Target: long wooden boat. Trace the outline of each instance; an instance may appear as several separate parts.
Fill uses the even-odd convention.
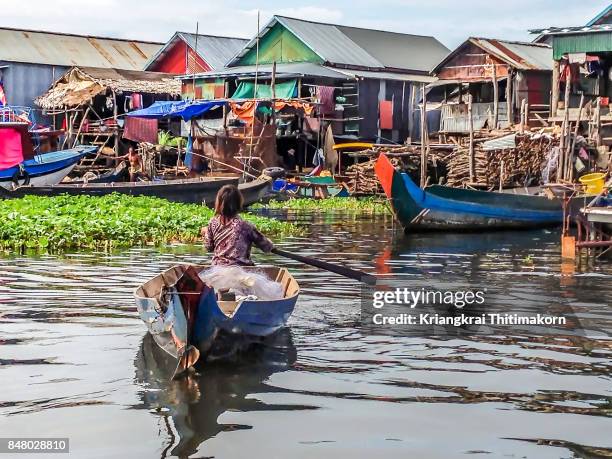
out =
[[[263,177],[239,185],[239,177],[203,177],[194,179],[164,180],[133,182],[99,183],[65,183],[49,186],[22,186],[13,190],[5,191],[0,190],[0,196],[6,198],[16,198],[29,195],[55,196],[64,194],[73,195],[87,195],[100,196],[117,193],[135,196],[153,196],[167,199],[174,202],[205,204],[210,206],[214,205],[216,194],[222,186],[229,184],[237,185],[243,194],[245,207],[260,200],[271,187],[271,178]]]
[[[217,300],[217,293],[200,279],[199,274],[206,267],[190,265],[177,265],[165,271],[136,289],[134,296],[139,314],[158,345],[177,360],[176,375],[193,366],[200,358],[206,358],[214,352],[215,346],[223,339],[243,345],[258,339],[268,337],[284,327],[294,308],[299,294],[299,285],[285,268],[271,267],[244,267],[246,271],[253,270],[265,273],[269,278],[281,283],[284,294],[283,299],[269,301],[244,299],[242,302]]]
[[[397,171],[385,155],[380,155],[375,168],[378,177],[396,216],[406,231],[421,230],[464,230],[531,228],[560,225],[562,223],[563,213],[561,201],[543,196],[524,195],[460,189],[436,185],[428,187],[424,190],[414,183],[408,175]]]
[[[27,184],[33,186],[48,186],[57,184],[66,177],[83,157],[96,151],[98,147],[76,147],[71,149],[40,154],[17,165],[0,171],[0,187],[7,189],[12,189],[23,184]]]

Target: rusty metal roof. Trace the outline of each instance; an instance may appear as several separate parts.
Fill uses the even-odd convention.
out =
[[[158,43],[78,35],[39,31],[4,28],[0,28],[0,61],[4,61],[66,66],[82,66],[102,68],[111,68],[127,70],[142,70],[147,60],[161,48],[162,44]]]
[[[516,69],[523,70],[552,70],[553,61],[552,56],[552,49],[549,45],[526,42],[509,41],[492,39],[478,38],[471,38],[470,40],[479,47],[501,59]]]
[[[552,70],[553,60],[553,52],[552,47],[546,44],[526,42],[510,41],[485,38],[471,37],[446,56],[434,69],[434,73],[437,73],[450,59],[459,54],[465,45],[471,43],[501,60],[513,68],[519,70]]]

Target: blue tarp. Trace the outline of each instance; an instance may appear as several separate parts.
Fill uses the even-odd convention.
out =
[[[198,116],[212,109],[225,105],[227,101],[157,101],[147,108],[130,112],[125,116],[157,119],[167,117],[180,117],[186,121]]]

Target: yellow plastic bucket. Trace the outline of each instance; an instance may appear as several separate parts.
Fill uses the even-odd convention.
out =
[[[580,183],[586,186],[586,192],[589,194],[599,194],[603,191],[605,183],[605,174],[601,173],[592,173],[583,176],[579,178]]]

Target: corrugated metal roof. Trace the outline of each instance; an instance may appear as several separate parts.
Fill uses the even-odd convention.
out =
[[[470,41],[485,50],[505,61],[513,67],[522,70],[552,70],[552,49],[549,45],[532,43],[479,38],[471,38]]]
[[[463,48],[467,45],[471,43],[479,48],[503,61],[515,69],[522,70],[552,70],[553,60],[553,54],[552,47],[546,44],[538,43],[523,42],[471,37],[452,51],[433,69],[436,74],[455,56],[461,53]]]
[[[212,69],[222,69],[230,59],[246,45],[248,39],[228,37],[224,37],[205,35],[197,35],[197,48],[196,45],[196,35],[190,33],[180,32],[181,36],[185,41],[205,62],[209,64]]]
[[[374,69],[392,68],[396,69],[429,72],[438,61],[447,53],[448,49],[433,37],[404,34],[315,22],[281,16],[275,16],[259,33],[260,38],[276,24],[279,23],[293,33],[307,46],[329,64],[341,66],[353,66]],[[257,43],[254,37],[227,65],[236,65],[241,57]]]
[[[430,36],[423,36],[351,27],[343,26],[337,26],[341,31],[378,60],[387,68],[406,69],[417,71],[429,72],[450,50],[435,38]]]
[[[301,20],[292,18],[276,16],[277,20],[326,61],[334,64],[353,65],[358,65],[366,67],[376,68],[385,67],[381,62],[358,45],[342,31],[339,27],[332,25]]]
[[[228,61],[238,53],[248,43],[248,39],[197,34],[197,47],[196,44],[196,34],[184,32],[176,32],[167,43],[154,54],[142,68],[149,69],[153,63],[166,54],[174,45],[178,40],[182,40],[200,56],[213,70],[222,69]]]
[[[161,43],[145,42],[65,34],[49,32],[0,28],[0,60],[16,62],[65,66],[82,66],[104,68],[113,68],[131,70],[142,70],[148,59],[160,49]]]
[[[482,145],[484,151],[489,151],[507,149],[511,149],[516,148],[516,133],[514,133],[483,142]]]
[[[532,29],[528,31],[533,34],[550,35],[575,34],[580,33],[589,33],[608,32],[612,31],[612,24],[603,24],[599,25],[584,26],[568,27],[550,27],[543,29]]]

